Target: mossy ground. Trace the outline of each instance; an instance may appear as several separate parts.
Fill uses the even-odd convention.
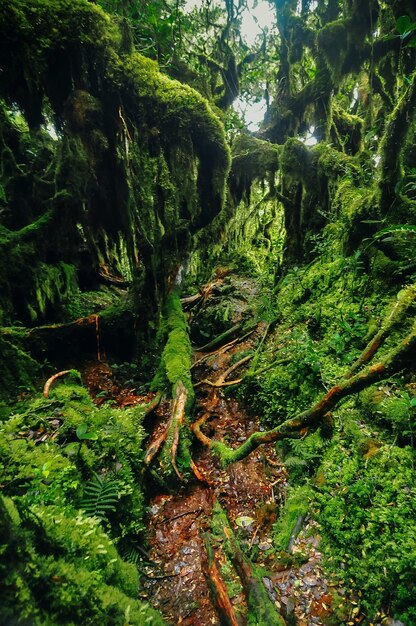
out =
[[[343,404],[319,431],[300,440],[284,441],[277,446],[286,464],[291,481],[286,505],[276,529],[276,549],[284,550],[298,516],[307,512],[319,522],[327,569],[352,592],[360,590],[361,608],[371,621],[377,612],[390,610],[394,616],[407,624],[415,620],[413,530],[415,463],[414,441],[416,403],[413,377],[397,375],[383,385],[373,386]],[[269,294],[274,304],[277,323],[238,391],[238,395],[253,407],[261,407],[263,424],[273,427],[311,405],[345,375],[368,341],[378,330],[386,311],[397,303],[397,287],[387,286],[374,267],[374,273],[367,273],[359,257],[329,259],[322,246],[321,257],[306,267],[293,269]],[[404,335],[413,319],[412,311],[398,322],[380,351],[381,355]]]
[[[56,384],[48,398],[38,396],[16,403],[3,417],[0,431],[2,496],[1,501],[1,540],[3,589],[2,594],[3,619],[25,618],[36,624],[145,624],[163,624],[161,618],[145,604],[137,600],[139,581],[136,565],[122,560],[120,552],[131,559],[144,529],[144,497],[141,482],[144,431],[141,422],[145,411],[139,407],[120,411],[108,407],[97,408],[82,385],[70,380],[65,384]],[[88,517],[84,510],[89,482],[96,473],[112,488],[112,496],[118,504],[99,514],[100,502],[88,504],[98,511]]]

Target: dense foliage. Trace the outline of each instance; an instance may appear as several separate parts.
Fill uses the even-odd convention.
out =
[[[133,372],[135,387],[152,388],[175,398],[183,387],[187,395],[184,433],[176,443],[180,471],[189,477],[191,441],[188,419],[192,417],[191,338],[199,346],[262,325],[267,328],[236,395],[262,417],[262,428],[273,428],[311,405],[349,373],[368,342],[377,335],[386,310],[395,310],[416,280],[416,11],[413,0],[317,0],[269,0],[270,24],[249,40],[242,24],[257,2],[206,0],[191,7],[183,0],[100,0],[3,0],[0,5],[0,380],[0,539],[3,619],[9,624],[161,624],[160,615],[138,599],[138,561],[146,522],[144,406],[120,410],[105,403],[96,408],[75,372],[45,398],[35,391],[51,371],[98,356],[125,362],[118,369]],[[398,373],[342,403],[312,434],[278,443],[290,475],[287,505],[275,527],[275,556],[285,551],[298,516],[309,514],[319,523],[327,569],[358,597],[368,624],[384,611],[409,626],[416,622],[415,585],[415,472],[416,396],[414,363],[409,359]],[[179,299],[179,289],[199,289],[219,265],[232,275],[203,299],[190,332]],[[381,359],[414,325],[415,304],[410,300],[379,343]],[[171,487],[175,478],[173,444],[179,430],[173,421],[154,481]],[[249,133],[235,103],[261,101],[267,113],[258,131]],[[336,624],[348,619],[340,612]]]

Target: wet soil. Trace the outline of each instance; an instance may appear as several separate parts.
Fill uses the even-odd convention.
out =
[[[221,468],[217,458],[196,441],[193,450],[195,483],[175,493],[159,493],[150,499],[148,521],[148,541],[149,567],[143,580],[143,596],[162,612],[168,624],[180,624],[184,626],[206,626],[224,623],[217,613],[210,590],[206,548],[206,534],[210,529],[213,504],[217,499],[225,511],[241,546],[256,566],[264,570],[263,582],[270,597],[279,611],[290,623],[302,626],[327,624],[334,612],[332,588],[322,569],[318,530],[313,521],[306,521],[293,546],[293,558],[284,564],[273,549],[272,531],[285,497],[288,476],[283,464],[277,457],[273,444],[260,447],[247,458],[225,469]],[[229,446],[238,445],[260,427],[258,416],[251,413],[223,390],[200,384],[197,396],[197,417],[209,413],[204,432],[212,439],[225,441]],[[235,344],[225,352],[215,353],[207,359],[200,353],[195,353],[195,362],[203,361],[194,369],[195,382],[206,379],[215,380],[245,353],[256,345],[265,328],[259,328],[244,342]],[[242,626],[247,623],[247,609],[245,596],[239,580],[225,554],[220,540],[215,542],[214,558],[225,581],[238,624]],[[231,374],[233,378],[243,375],[245,365]],[[355,614],[352,624],[358,622]]]
[[[344,592],[326,578],[321,562],[322,556],[319,550],[319,530],[313,520],[306,519],[293,545],[289,559],[277,554],[273,547],[272,532],[285,498],[288,477],[284,465],[277,457],[273,444],[260,447],[245,459],[223,470],[209,449],[195,441],[192,453],[195,478],[193,483],[181,486],[175,493],[159,490],[150,498],[148,515],[146,556],[140,565],[142,580],[141,596],[162,612],[167,623],[185,626],[218,626],[226,622],[220,616],[210,588],[210,573],[207,552],[207,537],[212,528],[212,509],[217,500],[223,507],[242,548],[256,566],[263,571],[262,581],[270,598],[289,624],[325,626],[343,623],[357,624],[364,618],[355,611],[354,600],[343,605],[345,621],[339,622],[334,615],[334,589],[338,603]],[[200,384],[197,388],[196,418],[209,414],[204,429],[209,437],[237,446],[260,427],[259,416],[251,413],[231,396],[229,391]],[[150,401],[154,394],[136,395],[135,390],[123,387],[112,374],[110,367],[104,363],[90,363],[84,369],[83,378],[97,404],[109,400],[121,408]],[[260,327],[246,340],[207,356],[201,353],[195,353],[194,382],[216,379],[258,343],[264,329]],[[213,546],[213,558],[225,582],[238,625],[243,626],[247,623],[247,607],[245,595],[239,579],[223,550],[221,538],[216,537]],[[151,439],[157,437],[169,419],[171,404],[164,400],[153,417]],[[242,377],[246,363],[232,373],[231,378]]]

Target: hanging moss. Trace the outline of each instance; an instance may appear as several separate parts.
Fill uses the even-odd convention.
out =
[[[364,121],[358,116],[349,114],[343,109],[334,105],[332,111],[332,120],[337,132],[332,132],[332,137],[334,141],[340,149],[348,153],[354,155],[362,150],[363,144],[363,139]]]
[[[19,0],[16,4],[10,0],[1,4],[0,17],[2,85],[0,91],[9,121],[11,106],[17,106],[27,124],[24,141],[27,155],[32,154],[40,123],[54,123],[58,134],[54,140],[43,130],[43,135],[54,148],[43,156],[42,169],[36,164],[36,171],[47,171],[49,187],[43,185],[41,198],[38,183],[26,189],[25,196],[32,195],[39,212],[36,216],[28,205],[22,214],[19,235],[32,233],[31,247],[18,249],[20,267],[26,264],[33,268],[21,290],[15,289],[13,273],[5,265],[3,280],[9,287],[3,291],[2,309],[10,315],[13,309],[27,322],[51,313],[69,291],[60,285],[52,295],[52,274],[58,260],[75,267],[78,283],[88,291],[102,275],[132,281],[136,275],[143,290],[136,306],[141,315],[153,317],[169,282],[192,244],[192,234],[210,222],[222,209],[230,160],[222,124],[204,99],[195,91],[161,74],[156,63],[143,57],[121,41],[118,26],[99,8],[84,0],[71,3],[61,0],[51,2]],[[5,144],[10,160],[8,179],[0,181],[10,209],[21,205],[17,192],[7,181],[19,178],[20,155],[16,149],[16,128],[8,122]],[[42,244],[36,234],[50,217],[51,228],[43,232]],[[11,238],[17,237],[16,226],[10,223]],[[51,266],[45,285],[41,285],[47,266]],[[30,302],[25,304],[24,292],[28,293]]]
[[[232,149],[232,165],[229,182],[229,187],[234,200],[238,204],[244,196],[249,203],[250,199],[250,190],[252,185],[256,180],[267,181],[272,191],[274,188],[274,180],[279,164],[279,147],[246,134],[242,134],[235,139]]]
[[[336,20],[325,25],[318,33],[317,39],[319,51],[323,54],[326,62],[332,73],[334,81],[338,82],[342,74],[348,51],[348,24],[343,20]]]
[[[39,363],[31,357],[29,353],[23,349],[22,343],[17,336],[15,341],[0,335],[0,348],[2,356],[0,368],[0,399],[7,400],[16,396],[18,392],[32,389],[34,382],[39,375],[41,369]]]

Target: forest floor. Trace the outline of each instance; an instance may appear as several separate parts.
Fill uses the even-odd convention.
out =
[[[242,626],[247,623],[247,594],[224,549],[223,538],[213,531],[214,504],[219,502],[226,515],[244,553],[249,556],[271,600],[287,623],[301,626],[339,624],[334,618],[335,603],[342,601],[346,624],[356,624],[362,621],[354,600],[344,598],[345,591],[325,576],[319,545],[319,530],[313,520],[307,517],[292,538],[290,552],[277,554],[273,546],[273,528],[285,499],[288,477],[283,463],[277,458],[273,444],[259,448],[245,459],[225,469],[221,468],[217,458],[206,448],[196,442],[192,450],[195,480],[173,493],[155,486],[150,497],[147,527],[147,543],[145,556],[139,565],[142,576],[141,596],[162,612],[167,623],[185,626],[203,626],[233,623]],[[207,417],[204,428],[212,439],[225,441],[231,446],[239,444],[260,427],[259,417],[237,402],[228,392],[200,382],[207,379],[216,380],[244,353],[253,348],[264,330],[260,325],[248,338],[208,355],[197,351],[194,355],[194,376],[197,394],[196,415]],[[151,400],[151,395],[137,396],[133,390],[124,388],[116,382],[109,366],[103,363],[91,363],[84,369],[83,378],[96,402],[112,399],[120,408]],[[218,584],[214,594],[213,565],[220,579],[224,582],[231,605],[231,617],[225,618],[218,606]],[[170,402],[162,401],[154,415],[149,444],[165,426],[170,414]],[[210,559],[207,550],[207,537],[211,537],[212,554]],[[242,375],[244,364],[232,374]]]

